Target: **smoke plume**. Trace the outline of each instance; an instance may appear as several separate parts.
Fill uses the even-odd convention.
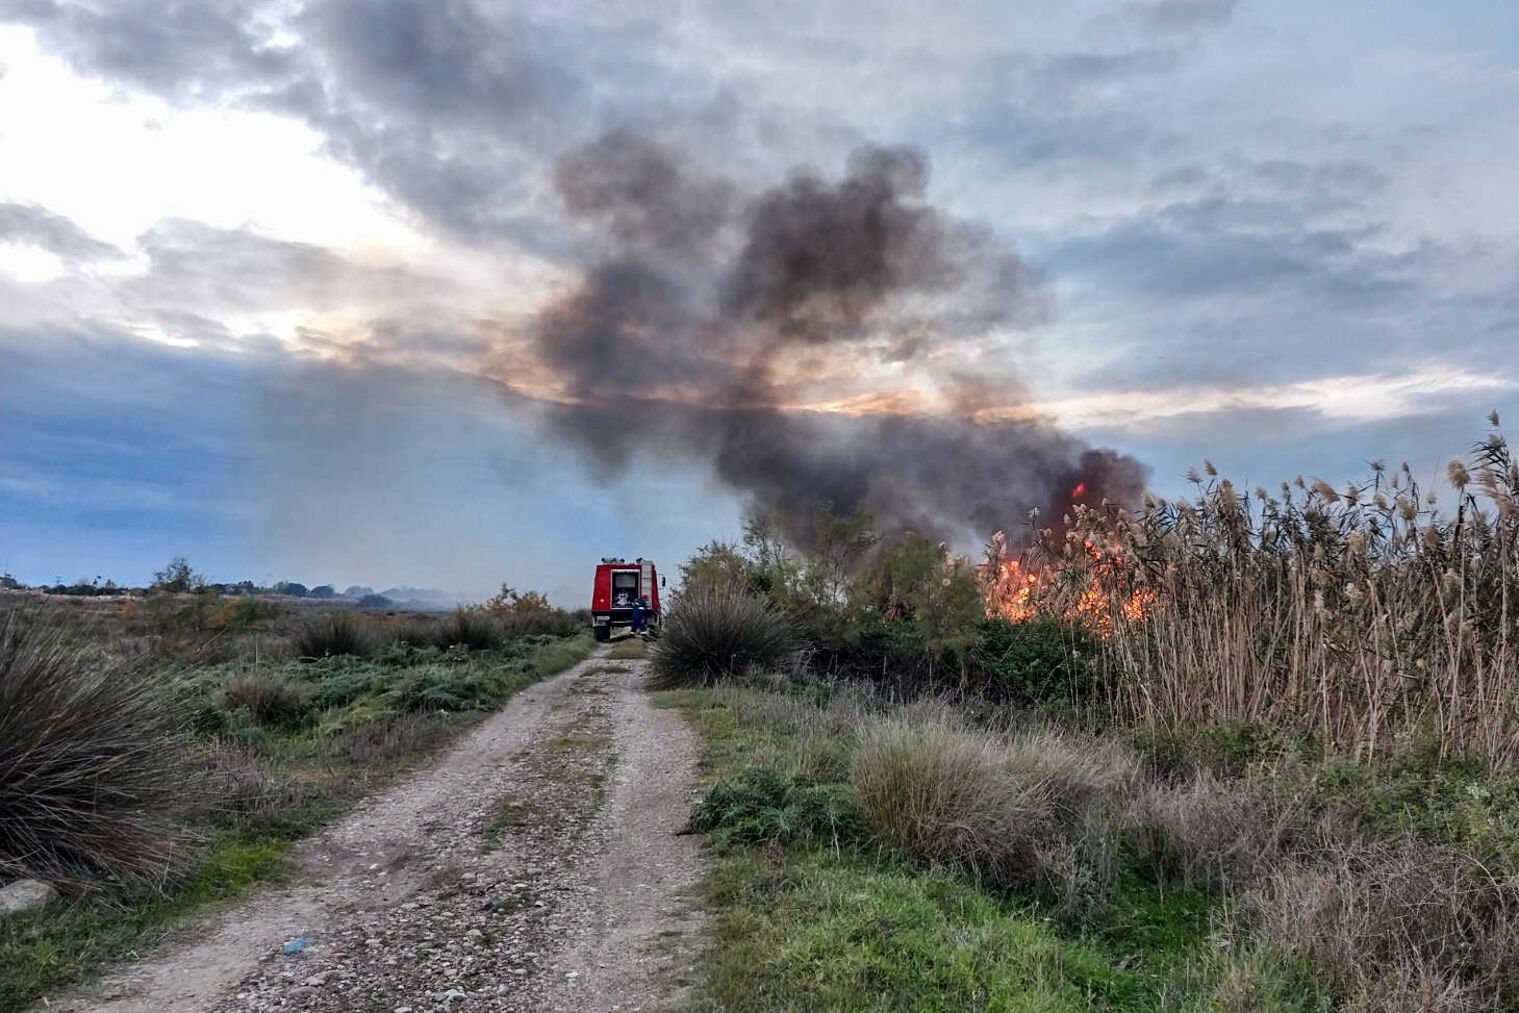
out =
[[[1038,324],[1049,315],[1049,301],[1037,272],[988,231],[944,213],[924,201],[930,166],[921,151],[902,147],[861,147],[836,181],[802,170],[764,193],[697,173],[679,153],[647,137],[620,130],[561,158],[554,177],[563,202],[592,250],[582,280],[535,319],[530,339],[536,360],[550,368],[562,395],[551,412],[551,425],[609,474],[640,460],[675,457],[699,464],[746,498],[749,509],[778,517],[793,537],[804,541],[821,505],[843,513],[862,507],[887,531],[911,529],[974,545],[995,529],[1019,530],[1033,507],[1056,520],[1073,500],[1132,502],[1141,491],[1144,471],[1133,459],[1091,447],[1022,410],[1028,399],[1014,377],[968,379],[955,373],[970,355],[984,354],[989,334]]]

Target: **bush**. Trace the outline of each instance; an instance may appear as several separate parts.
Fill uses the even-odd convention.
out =
[[[1409,841],[1380,842],[1350,837],[1327,842],[1306,862],[1286,863],[1243,897],[1253,930],[1279,951],[1306,964],[1349,1009],[1387,1011],[1514,1009],[1519,1001],[1519,929],[1513,915],[1519,904],[1519,889],[1466,855]]]
[[[1085,627],[1052,619],[1035,619],[1015,624],[999,617],[982,621],[974,654],[976,663],[996,687],[1025,703],[1038,704],[1076,700],[1086,697],[1096,685],[1097,660],[1100,647],[1099,639]]]
[[[657,686],[711,685],[721,679],[754,668],[772,667],[783,663],[797,648],[796,636],[790,620],[767,600],[730,590],[715,589],[683,597],[664,624],[661,636],[650,653]]]
[[[719,848],[736,843],[774,842],[783,844],[795,841],[816,840],[837,846],[860,838],[864,828],[847,784],[802,785],[772,767],[750,766],[731,779],[716,783],[693,805],[687,830],[711,834],[712,843]]]
[[[294,644],[297,654],[303,658],[318,658],[343,655],[365,657],[374,651],[374,643],[367,630],[352,612],[334,612],[310,621],[295,637]]]
[[[175,713],[140,670],[103,663],[70,643],[58,627],[31,626],[14,614],[0,626],[0,870],[56,881],[86,882],[106,880],[160,883],[180,859],[187,840],[176,819],[188,803],[185,758]]]
[[[1108,892],[1116,872],[1116,818],[1119,798],[1131,788],[1139,766],[1125,751],[1044,728],[1001,735],[962,728],[943,708],[926,708],[864,729],[855,750],[852,777],[856,801],[870,828],[885,842],[931,865],[956,868],[992,885],[1042,888],[1055,894],[1068,914],[1078,913]]]
[[[229,681],[221,693],[222,705],[226,710],[244,710],[254,723],[261,726],[285,726],[297,724],[307,715],[309,708],[309,696],[303,688],[282,678],[264,673],[251,672],[240,675]]]
[[[460,645],[472,650],[498,650],[506,640],[499,625],[483,612],[459,608],[432,628],[431,645],[444,649]]]

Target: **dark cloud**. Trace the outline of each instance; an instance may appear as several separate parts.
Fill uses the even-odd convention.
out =
[[[71,220],[38,205],[0,202],[0,241],[32,245],[70,260],[116,259],[124,256],[118,248],[93,237]]]
[[[671,256],[691,256],[706,250],[732,215],[735,198],[734,185],[719,179],[692,179],[674,152],[665,144],[622,128],[570,153],[559,162],[555,172],[556,186],[569,214],[598,228],[632,250]]]
[[[1030,507],[1063,508],[1079,474],[1117,501],[1136,497],[1144,472],[1134,461],[1091,448],[1043,423],[980,424],[964,414],[945,417],[893,414],[850,417],[802,411],[784,405],[785,374],[803,354],[839,369],[863,344],[881,345],[881,358],[925,362],[931,353],[949,353],[993,327],[1026,326],[1048,310],[1039,279],[1006,244],[926,203],[928,159],[915,149],[868,147],[857,150],[838,180],[807,169],[748,199],[729,215],[690,215],[690,207],[706,208],[711,185],[670,150],[622,136],[563,159],[557,176],[572,206],[605,229],[604,259],[587,271],[576,290],[545,310],[530,334],[536,349],[566,384],[570,400],[548,409],[554,428],[590,455],[601,471],[615,473],[657,453],[698,462],[759,511],[779,516],[794,536],[805,540],[818,505],[871,511],[887,528],[936,531],[971,547],[993,529],[1021,523]],[[741,232],[731,246],[711,245],[715,260],[702,272],[664,249],[683,250],[730,216]],[[592,153],[636,152],[632,173],[609,172]],[[987,381],[998,404],[1023,395],[1012,379]],[[924,368],[919,377],[942,385],[954,381]]]

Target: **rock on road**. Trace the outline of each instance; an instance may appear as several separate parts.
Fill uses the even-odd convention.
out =
[[[85,992],[46,1008],[84,1013],[233,1013],[237,1011],[597,1011],[654,1009],[678,997],[699,941],[699,918],[691,896],[700,871],[696,838],[679,836],[694,787],[695,736],[676,713],[651,706],[642,687],[644,662],[609,662],[603,654],[523,691],[435,763],[360,805],[348,817],[299,847],[295,880],[205,921],[188,940],[113,971]]]

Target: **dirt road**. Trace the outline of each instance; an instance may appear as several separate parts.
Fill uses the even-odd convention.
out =
[[[87,993],[47,1008],[107,1013],[171,1013],[292,1010],[422,1013],[429,1011],[596,1011],[653,1009],[678,996],[695,948],[698,924],[689,899],[699,871],[695,838],[673,836],[684,822],[692,788],[695,747],[691,732],[676,714],[651,707],[642,689],[644,662],[613,662],[597,657],[521,693],[437,763],[370,801],[299,850],[296,880],[210,920],[192,939],[111,974]]]

